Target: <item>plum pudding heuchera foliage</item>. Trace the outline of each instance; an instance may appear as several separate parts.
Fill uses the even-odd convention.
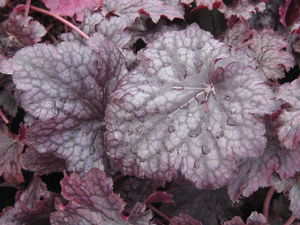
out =
[[[298,75],[290,82],[292,70],[299,74],[299,35],[300,7],[297,0],[268,1],[242,0],[229,1],[221,0],[76,0],[35,1],[51,12],[34,7],[30,9],[51,15],[68,24],[61,16],[67,16],[80,30],[68,28],[45,21],[43,16],[35,18],[27,15],[31,2],[17,6],[14,1],[0,1],[0,31],[0,173],[4,181],[0,186],[10,186],[23,189],[16,194],[15,205],[5,208],[0,216],[0,224],[19,225],[34,224],[143,225],[161,224],[180,225],[254,225],[269,224],[267,213],[261,214],[255,208],[243,213],[248,198],[260,188],[272,187],[289,198],[290,205],[284,205],[300,220],[300,186],[299,182],[300,162],[299,81]],[[51,192],[41,176],[55,172],[63,172],[59,193]],[[224,24],[224,29],[219,36],[220,29],[207,31],[203,23],[195,23],[202,11],[221,15],[207,18],[211,24]],[[22,185],[28,178],[22,174],[22,169],[35,172],[30,183]],[[8,15],[5,10],[13,11]]]
[[[228,47],[217,41],[209,34],[203,31],[196,25],[191,25],[188,29],[178,32],[170,32],[150,44],[148,49],[137,55],[142,62],[121,81],[117,91],[112,94],[110,102],[106,110],[106,137],[108,148],[108,154],[122,164],[122,168],[125,173],[133,175],[150,177],[156,179],[169,180],[180,171],[183,175],[192,180],[199,188],[224,186],[233,174],[237,165],[235,161],[249,157],[259,156],[264,150],[266,140],[263,136],[264,132],[263,121],[256,117],[271,112],[275,109],[274,96],[271,89],[263,83],[263,78],[260,73],[243,63],[238,61],[234,53],[230,53]]]

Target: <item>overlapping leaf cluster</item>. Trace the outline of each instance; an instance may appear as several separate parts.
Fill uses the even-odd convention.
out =
[[[99,0],[89,1],[41,0],[56,16],[68,16],[89,38],[73,31],[51,33],[52,27],[45,28],[42,23],[24,14],[27,6],[18,5],[0,25],[0,117],[0,173],[4,180],[3,186],[21,187],[24,180],[22,170],[34,171],[34,176],[26,189],[17,193],[14,207],[5,208],[0,218],[0,224],[128,224],[135,225],[158,224],[185,225],[216,224],[266,224],[268,219],[257,211],[245,216],[230,203],[249,196],[260,188],[273,186],[279,192],[286,193],[290,201],[290,210],[295,217],[300,219],[300,186],[299,182],[300,162],[300,98],[298,74],[292,82],[287,82],[292,68],[299,74],[300,31],[300,4],[297,0],[275,1],[262,1],[240,0],[232,1],[210,0]],[[53,172],[64,172],[64,178],[60,181],[61,193],[50,193],[40,177]],[[12,8],[12,3],[0,0],[0,7]],[[202,26],[206,22],[194,23],[207,15],[208,26]],[[13,124],[21,114],[22,123]],[[240,216],[248,218],[245,223]]]

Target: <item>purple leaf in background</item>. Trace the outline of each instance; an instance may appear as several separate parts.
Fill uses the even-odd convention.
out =
[[[99,169],[93,168],[81,179],[78,174],[65,175],[64,179],[61,182],[63,196],[68,202],[65,206],[60,203],[57,204],[57,212],[52,213],[51,218],[51,225],[65,224],[63,225],[78,223],[80,222],[93,225],[99,224],[104,225],[117,224],[124,225],[128,224],[125,220],[121,218],[121,214],[125,206],[124,202],[119,195],[113,192],[113,183],[111,178],[109,178],[102,172]],[[141,221],[145,222],[145,225],[150,224],[149,220],[153,217],[147,212],[145,212],[145,207],[139,204],[133,208],[131,218],[130,216],[126,219],[134,221]],[[139,222],[136,225],[142,225],[143,223]]]
[[[291,202],[290,203],[290,209],[297,218],[300,218],[300,182],[297,180],[291,189],[289,193],[289,198]]]
[[[225,1],[217,0],[196,0],[196,5],[199,7],[205,7],[209,9],[209,10],[216,9],[217,9],[223,13],[226,18],[231,18],[229,17],[235,16],[246,19],[246,20],[250,18],[252,14],[252,13],[256,13],[258,11],[263,11],[265,8],[265,4],[264,2],[260,2],[257,4],[250,2],[252,1],[244,0],[232,1],[231,5],[227,5],[223,2]],[[189,4],[194,1],[191,0],[183,0],[180,2],[187,4]]]
[[[300,2],[297,0],[285,0],[285,3],[280,6],[279,10],[280,20],[283,25],[287,27],[288,26],[292,25],[297,19],[299,17],[300,9]]]
[[[0,219],[0,224],[11,225],[39,225],[43,224],[47,225],[50,224],[49,216],[50,218],[50,213],[54,211],[54,194],[47,191],[46,185],[43,183],[39,177],[34,177],[31,182],[28,188],[24,191],[20,191],[17,193],[15,207],[8,207],[3,210],[3,214]]]
[[[255,1],[259,3],[254,3],[254,1],[244,0],[237,0],[239,1],[234,1],[229,5],[227,7],[227,5],[223,3],[219,8],[220,11],[224,14],[226,18],[229,18],[233,16],[236,16],[243,19],[247,20],[251,18],[252,14],[259,12],[261,12],[265,10],[266,6],[265,2],[261,1]]]
[[[247,65],[246,56],[238,57],[242,53],[231,54],[227,46],[213,39],[211,35],[200,29],[195,24],[183,31],[166,33],[160,38],[149,45],[147,49],[139,54],[138,58],[141,62],[137,68],[124,77],[117,90],[111,95],[111,101],[106,110],[106,136],[109,156],[117,161],[120,168],[124,173],[137,176],[170,181],[179,171],[199,188],[215,188],[220,187],[227,183],[236,170],[236,160],[244,158],[258,156],[263,153],[266,142],[264,123],[259,117],[272,112],[275,108],[274,97],[271,89],[265,85],[260,73]]]
[[[18,109],[17,110],[16,100],[15,100],[13,95],[8,89],[4,88],[1,90],[0,91],[0,107],[8,114],[13,117],[15,117],[17,113]]]
[[[200,190],[196,188],[190,183],[179,179],[170,185],[167,191],[169,194],[173,195],[173,199],[176,204],[168,204],[162,203],[160,210],[167,215],[171,217],[174,217],[180,214],[186,214],[200,221],[205,225],[216,224],[226,221],[238,213],[238,211],[233,207],[225,188],[220,189],[216,190]]]
[[[299,220],[300,216],[300,203],[299,205],[300,197],[300,189],[299,174],[294,177],[289,179],[278,179],[276,176],[273,180],[274,186],[278,192],[282,192],[287,193],[288,197],[290,201],[290,205],[289,208],[292,212],[294,216],[296,216]]]
[[[240,49],[244,51],[247,55],[255,61],[259,69],[260,69],[267,79],[276,80],[285,76],[284,72],[289,70],[294,66],[295,62],[293,55],[287,49],[289,45],[287,39],[279,35],[272,30],[265,29],[261,31],[257,31],[249,28],[249,25],[245,22],[239,22],[227,31],[222,40],[226,43],[230,45],[235,49]]]
[[[154,23],[158,22],[161,16],[167,17],[168,19],[172,20],[175,18],[183,18],[183,11],[178,9],[179,8],[168,4],[160,0],[154,0],[150,1],[146,0],[116,0],[112,1],[107,1],[104,3],[105,9],[107,13],[113,13],[119,16],[127,21],[129,26],[140,14],[146,14],[152,19]]]
[[[265,225],[267,222],[264,216],[263,215],[256,212],[252,212],[250,216],[248,218],[246,223],[244,223],[242,219],[239,217],[235,217],[231,220],[227,222],[226,222],[222,225]]]
[[[286,148],[290,149],[294,149],[298,146],[300,139],[300,102],[299,104],[300,93],[299,89],[300,85],[300,79],[298,78],[291,83],[287,83],[280,86],[277,94],[277,98],[289,104],[290,107],[282,110],[284,111],[280,114],[279,119],[280,126],[278,130],[278,134],[279,140],[283,143]]]
[[[26,46],[35,44],[41,41],[41,39],[47,32],[43,25],[42,25],[37,21],[36,21],[31,17],[27,16],[26,18],[23,14],[24,12],[24,6],[19,6],[15,8],[14,9],[8,18],[9,19],[4,22],[4,27],[7,33],[9,33],[12,37],[16,38],[19,42]]]
[[[42,0],[46,6],[48,8],[54,13],[58,15],[65,16],[73,16],[76,12],[77,20],[82,21],[83,17],[84,9],[90,8],[88,9],[97,9],[103,6],[103,0]]]
[[[21,183],[24,182],[24,178],[22,174],[20,160],[21,155],[23,148],[23,144],[19,143],[14,137],[13,139],[13,135],[9,133],[8,129],[5,124],[0,123],[0,175],[2,175],[5,181],[8,185],[13,185],[17,186]]]
[[[267,121],[268,128],[267,131],[268,143],[266,147],[266,151],[262,155],[257,158],[250,159],[246,160],[239,165],[239,170],[237,176],[232,179],[228,186],[228,192],[232,201],[236,201],[241,195],[248,197],[260,188],[265,187],[271,186],[272,182],[272,175],[276,172],[278,173],[281,179],[286,179],[294,176],[298,172],[300,171],[300,148],[293,150],[289,150],[282,146],[278,140],[276,134],[276,129],[271,121]]]

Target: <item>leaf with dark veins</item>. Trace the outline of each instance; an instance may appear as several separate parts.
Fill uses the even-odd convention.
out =
[[[281,85],[277,94],[277,98],[282,100],[291,106],[287,109],[283,109],[283,112],[280,114],[279,119],[280,126],[278,130],[278,134],[279,140],[283,143],[285,147],[291,149],[295,149],[299,145],[300,137],[300,105],[299,101],[300,95],[300,80],[299,78],[290,83],[288,83]]]
[[[108,13],[112,12],[117,15],[128,21],[129,26],[140,14],[144,14],[149,15],[153,22],[157,23],[162,15],[172,20],[175,18],[179,18],[183,19],[183,11],[178,9],[178,8],[168,4],[160,0],[154,0],[150,1],[146,0],[116,0],[112,1],[107,1],[104,3],[105,9]]]
[[[272,30],[265,29],[261,31],[257,31],[249,28],[248,24],[245,22],[239,22],[227,31],[223,38],[224,42],[230,45],[235,49],[240,49],[242,50],[257,63],[258,68],[262,71],[266,78],[272,80],[276,80],[285,77],[285,71],[287,71],[293,67],[295,63],[292,53],[288,50],[289,46],[287,39],[279,35]]]
[[[31,124],[26,134],[25,143],[34,148],[40,153],[51,153],[56,157],[66,161],[66,165],[69,170],[79,172],[88,171],[89,168],[96,167],[103,169],[103,143],[102,139],[104,112],[106,101],[105,97],[112,91],[119,77],[127,73],[125,66],[124,60],[119,52],[112,43],[98,35],[89,40],[90,46],[88,47],[69,42],[65,42],[61,43],[56,47],[50,45],[42,44],[31,47],[24,48],[17,53],[14,58],[14,72],[13,76],[17,89],[22,92],[20,97],[21,103],[25,110],[39,120]]]
[[[81,222],[82,224],[95,225],[101,224],[104,225],[110,225],[114,224],[123,225],[135,224],[142,225],[140,222],[136,223],[138,221],[143,221],[145,225],[150,224],[151,214],[145,211],[145,206],[140,204],[133,208],[131,217],[121,218],[121,214],[125,206],[125,202],[121,199],[119,195],[113,192],[113,181],[97,168],[93,168],[82,178],[77,174],[65,175],[64,179],[61,182],[63,197],[69,202],[65,205],[57,201],[57,212],[52,213],[51,218],[51,224],[55,225],[62,224],[67,225]],[[131,219],[134,223],[130,223]]]
[[[24,182],[24,178],[22,174],[20,160],[21,155],[23,148],[23,144],[20,143],[16,140],[10,135],[6,125],[0,123],[0,175],[2,175],[5,181],[8,185],[15,185],[17,186],[23,182]]]
[[[237,169],[236,161],[243,158],[259,156],[263,153],[266,143],[264,122],[258,117],[272,112],[275,108],[273,91],[264,84],[260,73],[247,66],[247,62],[231,54],[227,46],[213,39],[211,35],[194,25],[183,31],[167,33],[149,45],[147,49],[139,54],[140,65],[120,82],[118,89],[112,94],[110,103],[106,111],[106,138],[109,156],[117,161],[121,170],[127,174],[161,180],[170,180],[179,172],[195,183],[198,188],[216,188],[225,185]]]
[[[289,45],[288,41],[284,38],[271,30],[262,30],[264,31],[255,32],[254,35],[253,40],[249,42],[248,49],[250,50],[246,53],[251,57],[257,61],[259,67],[267,78],[272,80],[276,80],[285,76],[285,71],[287,71],[293,67],[295,63],[294,57],[293,57],[292,53],[287,50]]]

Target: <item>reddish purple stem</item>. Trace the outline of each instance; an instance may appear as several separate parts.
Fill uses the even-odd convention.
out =
[[[25,11],[25,17],[27,17],[29,13],[31,2],[31,0],[26,0]]]
[[[168,222],[170,222],[170,218],[162,212],[151,205],[147,206],[154,212],[162,218],[166,220]]]
[[[4,113],[0,107],[0,117],[7,125],[10,121],[9,120]]]
[[[296,218],[293,214],[284,224],[285,225],[291,225],[294,221]]]
[[[82,31],[77,27],[65,19],[51,12],[34,6],[30,6],[31,9],[38,12],[51,16],[62,22],[64,24],[68,26],[72,29],[79,33],[83,38],[88,39],[89,39],[89,36]]]
[[[263,207],[263,214],[266,219],[267,223],[268,221],[269,213],[269,209],[271,201],[271,200],[273,196],[276,191],[274,187],[271,187],[268,192],[265,199]]]

